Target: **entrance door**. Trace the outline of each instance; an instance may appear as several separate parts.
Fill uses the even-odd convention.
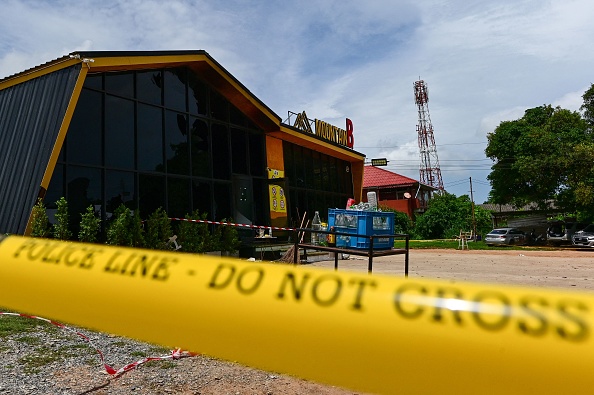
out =
[[[253,197],[253,186],[251,177],[234,175],[233,178],[234,213],[234,221],[237,223],[251,225],[253,220],[253,204],[254,206]]]

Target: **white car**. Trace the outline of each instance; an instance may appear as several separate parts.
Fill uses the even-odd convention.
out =
[[[572,240],[573,245],[578,246],[590,247],[594,247],[594,224],[590,224],[582,230],[577,232],[573,235]]]
[[[518,229],[514,228],[498,228],[494,229],[487,234],[484,240],[486,244],[490,246],[497,245],[520,245],[526,243],[526,236],[524,232]]]

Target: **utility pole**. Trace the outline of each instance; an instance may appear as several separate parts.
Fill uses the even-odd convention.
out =
[[[470,178],[469,176],[470,185],[470,189],[471,203],[472,214],[473,240],[476,241],[476,228],[475,211],[473,195],[472,180],[471,176]]]

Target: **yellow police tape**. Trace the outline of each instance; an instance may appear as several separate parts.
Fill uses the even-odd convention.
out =
[[[185,254],[55,241],[11,236],[0,242],[0,306],[22,312],[171,347],[203,353],[270,371],[286,373],[319,382],[372,393],[468,394],[485,393],[590,393],[594,387],[594,351],[592,334],[594,295],[540,289],[432,281],[305,268],[283,264],[267,264]]]

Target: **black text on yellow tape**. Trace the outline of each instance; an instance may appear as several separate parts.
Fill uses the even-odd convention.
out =
[[[427,281],[383,276],[309,269],[290,265],[265,264],[184,254],[16,237],[9,237],[0,243],[0,305],[18,311],[164,345],[204,353],[271,371],[282,372],[321,382],[373,393],[522,393],[539,391],[545,393],[580,393],[594,384],[590,363],[593,350],[592,329],[593,295],[547,290]]]

